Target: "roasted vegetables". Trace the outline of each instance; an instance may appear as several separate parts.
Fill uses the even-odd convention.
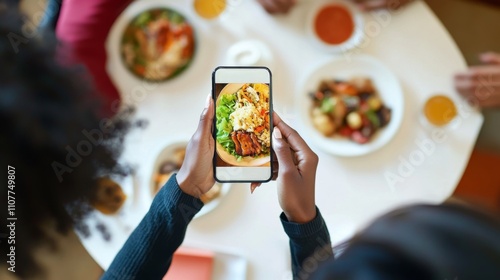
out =
[[[391,109],[384,105],[373,84],[369,78],[357,77],[348,81],[340,80],[323,80],[318,87],[317,91],[310,94],[312,102],[311,114],[313,126],[325,136],[329,137],[337,135],[341,137],[346,137],[357,143],[362,144],[367,143],[378,131],[389,123],[391,118]]]

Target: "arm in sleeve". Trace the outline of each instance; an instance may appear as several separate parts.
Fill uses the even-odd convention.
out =
[[[291,254],[292,269],[293,275],[293,279],[307,279],[312,272],[317,268],[320,263],[330,258],[333,254],[329,232],[318,208],[316,208],[317,213],[315,218],[306,224],[290,223],[283,212],[280,216],[281,221],[286,234],[288,235]]]
[[[148,212],[140,223],[128,239],[106,272],[101,279],[105,280],[114,279],[126,280],[139,279],[161,279],[166,273],[171,263],[173,255],[176,250],[181,244],[184,238],[187,226],[194,216],[201,209],[203,205],[202,201],[184,193],[179,187],[176,179],[176,175],[173,175],[157,194]]]

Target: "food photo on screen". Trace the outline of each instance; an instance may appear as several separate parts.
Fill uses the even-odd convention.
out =
[[[230,83],[226,84],[222,83],[215,84],[216,99],[215,103],[216,107],[216,166],[269,166],[271,146],[270,139],[270,104],[269,106],[270,94],[269,85],[262,83]]]

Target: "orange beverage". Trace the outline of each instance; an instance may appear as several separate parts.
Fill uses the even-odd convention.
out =
[[[424,107],[424,114],[427,120],[432,124],[438,126],[444,126],[450,123],[457,115],[457,110],[455,105],[453,101],[449,97],[442,95],[436,95],[427,100]]]
[[[218,16],[225,10],[226,6],[226,0],[195,0],[194,3],[194,8],[198,15],[206,19],[212,19],[217,17]]]

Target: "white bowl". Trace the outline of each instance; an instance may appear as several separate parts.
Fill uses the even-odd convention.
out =
[[[402,89],[395,75],[378,60],[369,56],[364,55],[360,56],[354,56],[349,60],[341,58],[334,58],[315,66],[302,82],[297,93],[295,100],[296,109],[299,114],[300,126],[301,132],[311,138],[315,145],[321,149],[334,155],[343,156],[360,156],[374,151],[384,146],[393,138],[400,127],[403,119],[404,111],[404,98]],[[355,77],[367,77],[371,79],[381,98],[385,105],[390,108],[392,112],[389,124],[383,128],[365,144],[359,144],[342,136],[326,137],[314,128],[312,121],[310,112],[312,104],[309,93],[316,91],[320,81],[327,79],[349,79]]]

